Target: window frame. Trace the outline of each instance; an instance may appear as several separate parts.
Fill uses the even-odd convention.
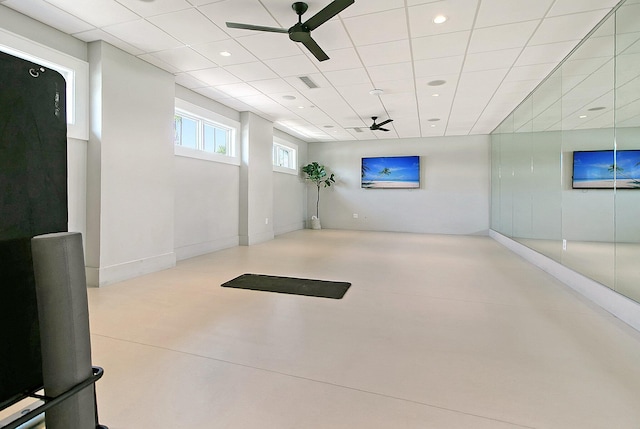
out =
[[[181,116],[198,121],[197,130],[197,140],[195,149],[175,144],[175,138],[173,143],[174,149],[174,155],[236,165],[240,165],[238,138],[240,123],[204,108],[181,99],[176,98],[175,103],[174,116]],[[205,124],[216,129],[221,129],[228,132],[227,150],[229,153],[223,154],[204,150],[204,126]]]
[[[298,175],[298,146],[295,144],[278,138],[274,138],[273,143],[272,156],[273,172],[285,173],[294,175]],[[283,149],[291,154],[293,159],[291,160],[292,167],[281,166],[277,164],[277,152],[279,149]]]
[[[89,140],[89,66],[88,62],[32,41],[0,28],[0,50],[6,53],[43,66],[59,72],[64,78],[66,82],[66,91],[67,137],[82,140]]]

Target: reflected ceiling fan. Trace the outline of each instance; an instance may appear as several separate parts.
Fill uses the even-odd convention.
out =
[[[335,0],[306,21],[302,23],[302,15],[307,11],[308,7],[307,3],[301,2],[296,2],[291,5],[298,16],[298,23],[288,29],[273,27],[269,27],[229,22],[226,22],[227,27],[232,28],[281,33],[288,33],[291,40],[302,43],[319,61],[324,61],[330,58],[328,56],[312,38],[310,32],[324,23],[342,11],[355,2],[355,0]]]
[[[374,116],[372,117],[373,123],[369,128],[370,130],[374,131],[378,130],[387,132],[391,130],[381,127],[391,122],[393,122],[393,119],[388,119],[378,124],[377,125],[376,121],[379,117]]]
[[[393,119],[388,119],[378,124],[376,121],[379,118],[376,116],[370,117],[373,121],[372,125],[368,127],[369,130],[374,131],[383,131],[387,132],[391,130],[381,127],[391,122],[393,122]],[[363,132],[362,130],[368,128],[366,127],[347,127],[344,129],[352,129],[356,131],[357,132]]]

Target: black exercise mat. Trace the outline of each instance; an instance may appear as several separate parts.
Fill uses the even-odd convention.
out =
[[[282,293],[337,299],[341,299],[351,285],[351,283],[345,282],[338,282],[298,278],[274,276],[255,274],[244,274],[223,284],[222,287],[226,287]]]

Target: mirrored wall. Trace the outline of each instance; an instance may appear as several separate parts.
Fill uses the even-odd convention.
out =
[[[491,228],[640,303],[640,0],[627,0],[605,19],[575,51],[492,133],[492,183]]]

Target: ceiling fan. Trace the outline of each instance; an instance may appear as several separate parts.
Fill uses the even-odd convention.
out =
[[[376,121],[379,117],[374,116],[372,117],[373,123],[369,128],[370,130],[374,131],[378,130],[387,132],[391,130],[382,127],[382,126],[387,124],[388,123],[393,122],[393,119],[388,119],[378,124],[377,125]]]
[[[298,22],[288,29],[273,27],[268,27],[230,22],[226,22],[227,27],[232,28],[281,33],[288,33],[291,40],[302,43],[319,61],[324,61],[330,58],[328,56],[312,38],[310,32],[324,23],[342,11],[355,2],[355,0],[335,0],[328,5],[313,16],[303,23],[301,19],[303,14],[307,11],[308,7],[307,3],[301,2],[296,2],[291,5],[298,16]]]

